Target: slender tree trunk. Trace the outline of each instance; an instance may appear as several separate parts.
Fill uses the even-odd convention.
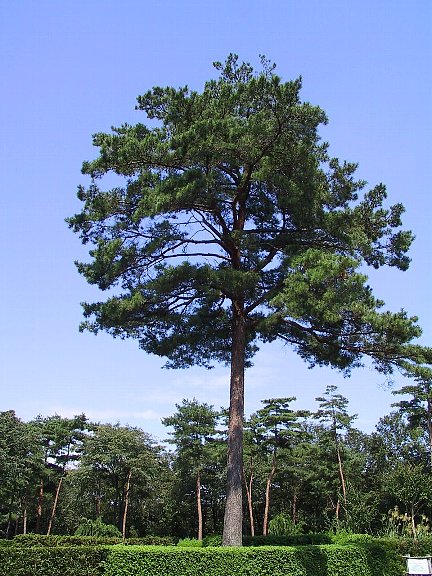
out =
[[[246,333],[245,321],[243,315],[243,306],[233,304],[232,354],[231,363],[230,400],[228,435],[227,482],[227,491],[224,521],[223,540],[223,546],[242,546],[242,485],[243,451],[244,398],[244,380]]]
[[[414,540],[417,540],[417,532],[415,522],[415,511],[413,506],[411,506],[411,521],[413,537]]]
[[[338,498],[337,500],[335,512],[335,515],[337,527],[339,530],[339,524],[340,506],[340,499]]]
[[[297,523],[297,494],[298,493],[294,492],[292,506],[292,517],[293,525],[295,526]]]
[[[27,508],[25,507],[23,511],[23,534],[27,534]]]
[[[200,473],[198,470],[196,483],[197,503],[198,526],[198,540],[202,542],[203,534],[203,520],[202,515],[201,492],[201,484]]]
[[[47,535],[50,535],[52,527],[53,520],[55,515],[57,505],[60,491],[62,484],[64,476],[62,475],[60,479],[57,487],[54,501],[50,517],[47,531]]]
[[[432,400],[428,395],[427,402],[427,424],[429,439],[429,462],[431,470],[432,470]]]
[[[11,525],[12,517],[12,513],[10,512],[9,511],[7,525],[5,535],[5,539],[8,540],[9,538],[10,529]]]
[[[247,481],[245,472],[243,471],[246,491],[248,503],[249,519],[250,520],[251,536],[254,537],[255,533],[254,521],[252,501],[252,488],[254,475],[253,474],[252,461],[251,459],[250,470],[250,474],[249,481]]]
[[[95,499],[95,507],[96,519],[99,519],[101,515],[101,496],[98,494]]]
[[[275,453],[273,453],[272,460],[272,467],[269,475],[267,480],[265,496],[265,505],[263,525],[263,534],[265,537],[268,533],[268,523],[270,503],[270,499],[271,483],[276,471],[276,458]]]
[[[343,470],[342,461],[342,457],[340,451],[339,444],[336,439],[336,449],[338,460],[339,471],[339,475],[341,480],[342,489],[342,493],[344,498],[344,502],[345,510],[346,512],[347,507],[346,486],[345,480],[345,476]]]
[[[130,484],[131,480],[132,470],[129,470],[127,478],[126,488],[125,495],[125,501],[123,513],[122,524],[122,535],[123,543],[124,543],[126,536],[126,527],[128,508],[129,504],[129,500]]]
[[[39,488],[38,499],[36,514],[36,533],[40,533],[41,527],[42,514],[42,510],[44,491],[44,486],[43,479],[41,479]]]

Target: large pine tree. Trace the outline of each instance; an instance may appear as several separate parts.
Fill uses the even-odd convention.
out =
[[[282,82],[264,57],[260,73],[231,54],[224,64],[215,63],[220,77],[205,84],[203,91],[156,87],[138,98],[138,106],[152,122],[125,126],[93,136],[100,155],[93,161],[84,163],[83,172],[92,178],[89,188],[80,187],[78,196],[84,204],[82,212],[68,219],[70,227],[92,246],[90,263],[78,263],[79,272],[103,291],[115,287],[106,301],[84,305],[83,329],[104,330],[116,336],[137,338],[144,351],[167,357],[170,367],[184,367],[195,364],[207,366],[218,360],[231,365],[227,495],[223,544],[242,545],[242,446],[245,367],[257,349],[257,343],[283,339],[311,364],[330,365],[345,370],[360,363],[363,355],[371,356],[380,370],[387,370],[402,358],[418,359],[423,350],[409,343],[421,333],[416,321],[404,313],[381,312],[382,302],[375,299],[358,267],[365,263],[376,268],[386,264],[405,270],[409,262],[406,253],[413,235],[399,230],[403,206],[384,207],[386,188],[380,184],[361,195],[366,183],[354,180],[356,165],[328,157],[328,146],[320,141],[317,128],[327,120],[322,109],[300,100],[301,80]],[[124,184],[104,192],[98,183],[108,172],[124,177]]]

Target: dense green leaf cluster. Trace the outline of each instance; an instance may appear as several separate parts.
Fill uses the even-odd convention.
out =
[[[48,535],[28,533],[30,534],[19,534],[12,540],[0,540],[0,544],[10,544],[22,547],[39,547],[86,546],[84,547],[92,546],[113,545],[123,543],[121,537],[84,536],[56,535]],[[169,536],[159,536],[150,535],[137,538],[126,538],[123,545],[145,545],[170,546],[177,543],[177,539]]]
[[[83,546],[31,547],[12,546],[7,548],[0,548],[0,560],[1,574],[5,576],[10,574],[16,576],[102,576],[104,572],[104,562],[108,556],[109,548],[102,546],[95,546],[87,547]]]

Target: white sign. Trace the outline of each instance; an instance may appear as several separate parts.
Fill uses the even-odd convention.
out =
[[[407,558],[407,569],[409,575],[432,575],[431,566],[431,562],[429,558]]]

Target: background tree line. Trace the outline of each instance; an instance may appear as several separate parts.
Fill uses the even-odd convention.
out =
[[[56,415],[23,422],[12,411],[0,412],[0,535],[4,538],[27,532],[64,534],[75,532],[83,519],[99,520],[116,526],[125,537],[151,534],[202,538],[204,534],[222,533],[225,498],[227,410],[185,398],[172,416],[164,419],[172,449],[159,443],[140,428],[91,422],[82,414],[69,419]],[[261,408],[247,418],[245,425],[243,478],[244,502],[244,534],[257,535],[346,530],[356,532],[385,533],[409,533],[416,536],[428,531],[432,509],[430,398],[429,381],[420,375],[415,384],[402,388],[403,400],[394,404],[394,411],[380,419],[374,432],[367,434],[354,427],[356,416],[349,413],[348,400],[332,385],[317,399],[317,410],[313,412],[293,408],[294,397],[264,399]]]

